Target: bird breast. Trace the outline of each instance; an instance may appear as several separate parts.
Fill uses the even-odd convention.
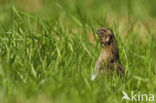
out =
[[[104,61],[108,60],[111,54],[109,53],[111,53],[110,49],[102,49],[101,54],[100,54],[102,58],[103,62]]]

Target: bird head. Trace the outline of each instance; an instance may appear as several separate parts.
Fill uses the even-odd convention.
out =
[[[102,47],[110,45],[113,35],[114,36],[111,30],[107,28],[100,28],[102,29],[97,29],[96,32],[99,36],[100,38],[100,40]]]

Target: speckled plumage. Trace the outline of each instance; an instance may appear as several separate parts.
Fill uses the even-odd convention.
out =
[[[119,55],[119,51],[114,35],[112,31],[106,28],[102,28],[97,30],[97,34],[99,35],[100,39],[100,41],[102,48],[101,52],[95,64],[95,74],[96,76],[101,65],[102,69],[100,70],[104,71],[108,71],[106,72],[111,73],[116,70],[118,74],[122,75],[126,74],[125,73],[124,69],[121,63],[120,62]],[[93,76],[92,79],[94,79]]]

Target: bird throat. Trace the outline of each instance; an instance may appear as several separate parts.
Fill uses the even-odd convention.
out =
[[[110,45],[110,43],[106,42],[105,43],[101,42],[102,49],[103,48],[104,48]]]

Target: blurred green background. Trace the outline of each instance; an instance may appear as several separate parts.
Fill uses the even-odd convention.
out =
[[[156,95],[156,50],[156,0],[0,0],[0,103],[77,103],[125,103],[130,101],[122,101],[122,91],[124,91],[130,95],[131,91]],[[95,30],[102,27],[108,27],[113,31],[117,41],[120,52],[120,59],[126,70],[126,78],[121,78],[115,75],[111,76],[103,75],[102,77],[98,77],[95,81],[90,81],[91,73],[94,68],[95,62],[99,54],[101,49],[98,36],[95,34]]]

